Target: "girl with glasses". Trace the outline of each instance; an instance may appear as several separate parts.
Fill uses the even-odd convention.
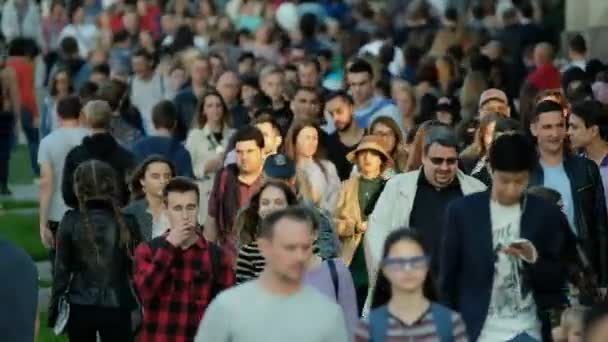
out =
[[[355,331],[355,342],[372,341],[417,341],[421,340],[454,341],[468,341],[464,323],[459,314],[428,299],[432,294],[433,289],[430,277],[428,275],[430,260],[426,254],[420,239],[412,230],[403,228],[390,233],[385,242],[383,252],[383,259],[374,295],[371,313],[361,321]]]

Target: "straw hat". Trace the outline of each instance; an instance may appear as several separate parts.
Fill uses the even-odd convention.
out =
[[[381,155],[386,159],[386,163],[392,163],[393,161],[391,157],[386,150],[385,144],[383,139],[377,136],[372,135],[368,135],[363,137],[363,138],[355,150],[350,152],[347,156],[347,160],[351,162],[351,163],[355,163],[356,161],[357,154],[362,151],[367,151],[369,150],[378,152]]]

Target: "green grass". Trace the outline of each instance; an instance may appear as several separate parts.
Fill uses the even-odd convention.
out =
[[[39,219],[37,214],[25,215],[8,213],[4,214],[0,214],[0,235],[22,247],[35,261],[39,261],[48,259],[48,252],[42,244],[40,240],[39,231]]]
[[[4,199],[0,199],[0,209],[8,210],[15,209],[21,209],[38,208],[39,206],[39,202],[33,201],[18,201],[11,198],[8,198]]]
[[[40,312],[40,327],[38,339],[38,342],[67,342],[68,340],[66,336],[55,336],[53,332],[47,325],[48,316],[46,312]]]
[[[38,287],[41,288],[51,288],[52,286],[52,281],[42,280],[38,280]]]
[[[9,184],[31,184],[35,177],[33,172],[31,166],[27,145],[17,145],[13,150],[11,157],[10,163],[9,180]]]

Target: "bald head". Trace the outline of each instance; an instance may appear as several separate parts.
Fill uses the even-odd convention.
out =
[[[544,42],[536,45],[534,52],[534,60],[537,67],[541,65],[548,64],[552,63],[554,58],[554,53],[552,45],[548,43]]]
[[[240,88],[240,81],[236,73],[232,71],[227,71],[222,74],[219,78],[217,82],[216,87],[218,91],[228,105],[233,104],[237,101]]]

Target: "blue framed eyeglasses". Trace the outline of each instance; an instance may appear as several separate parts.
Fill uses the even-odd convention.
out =
[[[382,262],[382,266],[392,271],[407,270],[419,270],[427,268],[431,259],[427,256],[417,256],[415,257],[391,257],[387,258]]]

